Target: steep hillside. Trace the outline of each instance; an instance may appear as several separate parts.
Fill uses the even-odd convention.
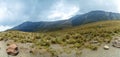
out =
[[[67,28],[73,27],[74,26],[78,26],[83,24],[95,22],[109,20],[113,20],[120,19],[120,14],[119,13],[115,13],[102,11],[92,11],[85,14],[79,15],[77,15],[67,20],[56,21],[50,22],[25,22],[11,29],[12,30],[17,30],[30,32],[39,31],[52,31],[61,30]]]

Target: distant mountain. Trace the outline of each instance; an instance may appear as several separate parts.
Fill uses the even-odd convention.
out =
[[[17,30],[29,32],[38,31],[52,31],[59,30],[64,28],[71,27],[73,25],[69,22],[66,21],[68,20],[60,20],[62,21],[49,22],[32,22],[28,21],[21,24],[11,29],[13,30]]]
[[[120,19],[120,14],[118,13],[109,12],[101,11],[92,11],[81,15],[77,15],[67,20],[56,21],[50,22],[30,22],[28,21],[21,24],[11,29],[12,30],[17,30],[30,32],[39,31],[49,31],[60,30],[66,28],[73,27],[74,26],[78,26],[83,24],[95,22],[107,20],[116,20]]]
[[[81,15],[79,15],[75,16],[71,18],[72,22],[71,20],[72,23],[74,27],[75,26],[88,23],[94,22],[107,20],[111,20],[120,19],[120,14],[119,13],[115,13],[102,11],[92,11],[85,14]]]

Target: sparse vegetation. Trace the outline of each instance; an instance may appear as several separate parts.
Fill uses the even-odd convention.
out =
[[[47,33],[43,32],[45,33],[41,32],[27,32],[15,31],[11,31],[1,32],[0,35],[0,40],[9,39],[11,39],[15,41],[15,42],[26,43],[31,43],[35,44],[32,46],[40,48],[42,47],[45,48],[50,47],[51,44],[58,44],[62,46],[72,45],[72,48],[89,48],[93,50],[97,50],[99,45],[94,45],[90,42],[94,40],[101,44],[104,43],[110,43],[111,40],[114,35],[119,33],[120,31],[120,22],[119,20],[115,20],[113,21],[105,21],[93,23],[89,24],[83,25],[76,27],[68,29],[61,30],[52,32],[45,32]]]

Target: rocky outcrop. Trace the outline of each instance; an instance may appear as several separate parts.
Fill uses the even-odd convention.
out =
[[[116,39],[115,37],[112,43],[113,46],[119,48],[120,48],[120,37],[116,37]]]
[[[7,54],[10,55],[15,56],[19,53],[18,46],[15,44],[10,44],[6,50]]]

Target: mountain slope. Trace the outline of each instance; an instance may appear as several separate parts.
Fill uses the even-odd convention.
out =
[[[0,34],[0,38],[1,36],[0,40],[8,39],[11,40],[9,39],[16,41],[14,42],[28,43],[32,43],[36,46],[33,47],[37,47],[39,48],[48,46],[46,47],[50,47],[53,44],[58,44],[63,46],[66,45],[70,45],[68,44],[73,45],[70,47],[75,48],[89,48],[94,50],[98,48],[96,47],[100,46],[98,45],[104,43],[110,43],[111,39],[112,41],[113,36],[119,35],[120,31],[120,20],[115,20],[113,21],[104,21],[92,23],[79,26],[66,29],[55,31],[43,33],[42,31],[41,33],[31,32],[33,33],[29,32],[14,31],[10,31],[2,32]],[[97,45],[95,45],[91,42],[93,41],[97,41],[100,44]]]
[[[120,19],[120,14],[119,13],[115,13],[102,11],[93,11],[89,12],[80,16],[79,15],[72,18],[71,17],[73,26],[81,25],[82,24],[94,22],[107,20],[111,20]]]
[[[31,22],[27,21],[29,22],[25,22],[11,29],[13,30],[17,30],[30,32],[37,31],[51,31],[60,30],[66,27],[71,27],[71,23],[66,21],[67,20],[62,20],[62,21],[48,22]]]
[[[13,30],[28,31],[28,32],[37,31],[53,31],[60,30],[66,28],[72,27],[73,26],[77,26],[88,23],[100,21],[109,20],[113,20],[120,19],[120,14],[119,13],[115,13],[102,11],[93,11],[89,12],[85,14],[81,15],[77,15],[67,20],[56,21],[52,22],[24,22],[24,23],[17,26],[11,29]]]

